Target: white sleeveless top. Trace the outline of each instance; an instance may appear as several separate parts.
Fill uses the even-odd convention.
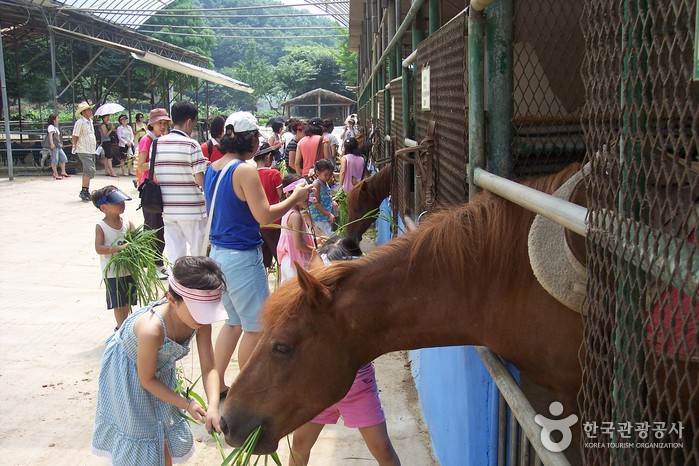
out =
[[[122,219],[122,228],[119,230],[114,229],[104,222],[104,220],[99,220],[98,225],[103,230],[104,236],[104,246],[111,246],[115,244],[116,239],[128,231],[130,227],[130,223],[127,219]],[[103,273],[107,266],[113,254],[100,254],[100,263]],[[116,270],[112,266],[105,276],[108,278],[116,278]],[[129,276],[127,272],[123,271],[119,274],[120,277]]]

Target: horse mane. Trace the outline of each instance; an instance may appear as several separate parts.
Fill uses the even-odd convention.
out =
[[[312,325],[313,317],[311,312],[304,312],[302,306],[303,293],[298,284],[298,280],[294,278],[287,281],[270,295],[263,306],[261,320],[263,329],[271,331],[283,325],[291,319],[297,320],[302,319],[302,325]],[[332,294],[342,281],[353,274],[365,258],[353,261],[338,261],[324,267],[309,272]]]
[[[419,228],[394,239],[363,258],[355,261],[339,261],[310,273],[332,293],[347,278],[368,264],[386,263],[385,257],[400,254],[409,257],[409,270],[421,263],[434,264],[441,278],[450,277],[466,281],[470,271],[477,271],[480,276],[499,271],[498,279],[508,280],[501,271],[511,271],[509,280],[515,280],[526,274],[532,275],[527,250],[528,231],[536,214],[485,190],[465,204],[442,209],[430,215],[420,224]],[[279,287],[266,301],[262,316],[263,329],[272,329],[282,325],[290,319],[303,319],[303,324],[312,325],[312,313],[302,310],[302,292],[295,278]],[[572,164],[559,173],[523,180],[522,184],[549,194],[556,190],[580,168],[580,164]]]
[[[405,236],[405,240],[412,243],[410,250],[410,261],[411,267],[419,261],[426,260],[439,264],[439,270],[449,275],[455,275],[463,281],[469,276],[469,271],[477,271],[482,274],[497,271],[512,270],[511,279],[517,279],[524,273],[532,274],[528,254],[528,232],[535,217],[534,213],[518,205],[487,191],[483,191],[463,205],[444,208],[434,213],[422,222],[417,230]],[[524,179],[519,183],[550,195],[581,168],[579,164],[571,164],[562,171],[549,175]]]

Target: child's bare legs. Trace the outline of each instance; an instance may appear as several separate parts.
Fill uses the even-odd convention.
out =
[[[165,466],[172,466],[172,458],[169,451],[167,443],[165,440],[164,445],[164,452]]]
[[[308,422],[297,429],[293,432],[292,450],[290,454],[288,465],[291,466],[304,466],[308,464],[311,450],[323,428],[324,428],[324,424],[317,424],[312,422]]]
[[[247,363],[260,338],[260,332],[244,332],[240,343],[240,347],[238,351],[238,356],[239,368],[242,369]]]
[[[224,390],[226,386],[224,380],[225,373],[242,332],[242,327],[239,325],[234,326],[228,325],[224,325],[221,329],[215,343],[214,353],[215,357],[215,367],[219,375],[220,390]]]
[[[370,427],[358,428],[368,448],[380,466],[400,466],[400,461],[393,447],[386,428],[386,422],[381,423]]]
[[[117,328],[120,328],[123,323],[126,319],[130,313],[131,309],[131,305],[125,305],[127,306],[116,307],[113,309],[116,322],[117,322]]]

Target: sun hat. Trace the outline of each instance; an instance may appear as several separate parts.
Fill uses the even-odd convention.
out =
[[[241,112],[234,112],[226,119],[224,127],[232,126],[234,133],[244,132],[251,131],[259,131],[258,120],[249,112],[239,111]]]
[[[82,112],[88,109],[92,109],[95,105],[91,105],[85,101],[81,101],[78,105],[76,110],[75,113],[76,116],[81,116]]]
[[[168,114],[166,109],[162,108],[155,108],[150,111],[149,118],[147,125],[153,125],[159,121],[165,120],[172,121]]]
[[[221,301],[222,293],[222,289],[204,290],[188,288],[178,283],[172,274],[168,278],[170,289],[182,297],[193,319],[198,323],[204,325],[227,319],[228,315]]]
[[[132,198],[122,191],[118,189],[112,191],[104,196],[96,202],[97,207],[98,207],[106,203],[111,204],[119,204],[125,201],[133,200]]]

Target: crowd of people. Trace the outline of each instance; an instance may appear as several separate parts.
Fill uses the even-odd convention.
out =
[[[366,161],[358,153],[356,121],[350,118],[342,134],[347,136],[342,145],[332,136],[332,121],[315,118],[273,124],[270,138],[262,138],[256,117],[247,112],[236,112],[225,118],[218,116],[210,120],[211,138],[200,143],[191,137],[199,116],[196,107],[187,101],[173,104],[170,115],[164,108],[152,109],[146,122],[140,113],[133,128],[123,115],[116,129],[105,116],[98,130],[104,146],[113,132],[117,131],[121,159],[135,153],[136,185],[150,179],[158,183],[162,197],[162,213],[144,212],[143,224],[160,236],[158,276],[167,280],[167,296],[131,314],[136,302],[132,277],[109,270],[109,259],[127,246],[117,241],[124,232],[135,229],[134,223],[122,217],[129,195],[110,184],[90,192],[88,187],[95,174],[96,137],[91,124],[92,106],[81,102],[73,135],[73,149],[83,164],[83,186],[79,198],[89,200],[104,216],[95,226],[95,249],[100,258],[105,279],[107,308],[114,311],[117,328],[107,341],[101,369],[93,442],[94,452],[111,458],[114,464],[169,464],[188,458],[194,447],[188,425],[173,407],[206,424],[207,429],[219,431],[218,408],[227,395],[226,370],[237,347],[239,369],[247,364],[260,336],[260,310],[269,293],[268,273],[275,260],[280,266],[281,282],[294,277],[298,266],[308,269],[314,264],[361,255],[358,245],[351,240],[332,237],[335,218],[332,194],[335,189],[351,190],[366,173]],[[347,426],[360,428],[369,448],[381,465],[400,464],[389,439],[371,364],[362,368],[357,376],[363,382],[342,401],[297,430],[290,464],[307,464],[312,447],[325,423],[335,423],[341,415]],[[176,361],[187,354],[192,337],[196,337],[208,407],[176,391]],[[110,152],[105,146],[105,174],[115,177]],[[210,324],[225,320],[214,343]],[[57,145],[52,161],[62,164]]]

